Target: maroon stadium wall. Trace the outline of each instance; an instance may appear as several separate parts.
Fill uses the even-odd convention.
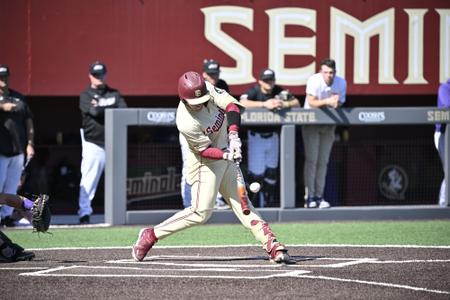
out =
[[[85,86],[88,65],[96,59],[104,61],[110,69],[109,83],[120,88],[125,95],[136,96],[141,95],[176,96],[176,79],[186,70],[200,70],[203,58],[216,58],[222,63],[222,77],[229,82],[233,93],[240,94],[256,79],[261,68],[271,67],[276,71],[278,83],[287,87],[296,94],[303,94],[306,78],[318,69],[318,63],[322,58],[331,56],[337,60],[338,72],[348,80],[348,94],[356,95],[434,94],[439,83],[450,77],[449,0],[417,1],[396,0],[340,1],[325,0],[321,1],[262,1],[106,0],[76,1],[70,0],[17,0],[11,1],[1,0],[0,5],[0,62],[9,64],[12,70],[12,85],[27,95],[40,96],[76,96]]]

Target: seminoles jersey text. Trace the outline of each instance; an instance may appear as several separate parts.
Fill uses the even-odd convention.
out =
[[[214,123],[212,126],[208,126],[205,131],[207,135],[215,132],[218,132],[222,126],[225,119],[225,112],[223,109],[219,108],[218,110],[218,114]]]

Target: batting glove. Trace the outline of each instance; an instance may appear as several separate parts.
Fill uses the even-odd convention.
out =
[[[229,140],[229,151],[230,153],[234,153],[236,152],[241,153],[241,149],[242,144],[237,132],[231,131],[228,136]],[[241,154],[239,155],[243,156]]]
[[[227,160],[233,162],[241,162],[242,158],[242,155],[240,151],[238,152],[232,152],[234,153],[228,152],[224,152],[223,157],[224,160]]]

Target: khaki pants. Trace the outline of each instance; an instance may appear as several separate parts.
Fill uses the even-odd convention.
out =
[[[302,132],[305,154],[304,178],[306,191],[306,196],[323,196],[328,162],[330,154],[335,138],[335,125],[306,125],[302,127]]]

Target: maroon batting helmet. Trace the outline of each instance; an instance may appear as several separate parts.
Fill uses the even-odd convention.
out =
[[[192,105],[197,105],[205,102],[210,100],[210,95],[206,87],[206,84],[204,80],[201,75],[196,72],[190,71],[185,73],[179,78],[178,85],[178,91],[180,99],[185,100]]]

